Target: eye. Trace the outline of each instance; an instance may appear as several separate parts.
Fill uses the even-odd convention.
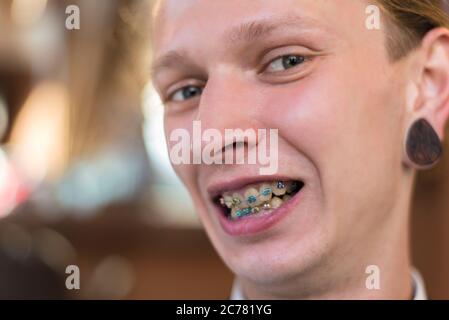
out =
[[[306,61],[306,57],[298,55],[285,55],[274,60],[269,64],[266,70],[273,73],[276,72],[280,72],[285,70],[290,69],[302,64]]]
[[[185,101],[195,97],[201,95],[203,89],[201,87],[195,86],[190,85],[182,88],[176,91],[172,94],[172,101],[179,102]]]

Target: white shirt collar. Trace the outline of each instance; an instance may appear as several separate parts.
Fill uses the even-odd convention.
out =
[[[423,279],[419,272],[415,269],[413,268],[411,273],[413,284],[414,295],[413,300],[427,300],[427,296],[425,287]],[[234,280],[234,281],[231,293],[230,300],[245,300],[241,287],[237,280]]]
[[[413,300],[427,300],[427,296],[424,281],[419,271],[413,268],[412,271],[412,276],[414,288],[414,296]]]

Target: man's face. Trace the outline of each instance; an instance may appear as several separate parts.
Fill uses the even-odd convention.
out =
[[[200,120],[203,131],[212,127],[222,132],[226,129],[279,129],[278,168],[276,175],[261,177],[257,165],[175,165],[175,170],[188,188],[203,224],[216,249],[230,268],[243,279],[262,284],[286,283],[296,275],[320,268],[347,270],[357,264],[363,274],[364,267],[372,262],[364,252],[369,252],[370,245],[379,239],[394,219],[390,214],[400,191],[405,94],[404,64],[390,62],[385,45],[385,30],[368,30],[366,26],[368,2],[360,0],[231,0],[221,1],[199,0],[168,0],[160,2],[156,16],[154,38],[155,60],[158,64],[154,76],[155,85],[166,106],[165,128],[168,141],[172,131],[179,128],[187,129],[192,137],[192,121]],[[243,195],[249,187],[259,188],[262,182],[272,183],[279,180],[304,182],[304,187],[279,209],[265,211],[261,217],[252,215],[243,220],[228,221],[223,228],[223,211],[213,200],[217,193],[236,191]]]

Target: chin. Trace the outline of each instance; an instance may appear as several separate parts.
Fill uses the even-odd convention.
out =
[[[328,254],[331,247],[331,234],[324,229],[322,220],[314,219],[312,215],[303,219],[286,219],[285,224],[281,224],[264,233],[249,237],[236,239],[228,236],[210,222],[206,224],[213,227],[207,231],[216,250],[230,270],[238,277],[260,285],[286,285],[290,281],[299,277],[307,272],[316,268]]]

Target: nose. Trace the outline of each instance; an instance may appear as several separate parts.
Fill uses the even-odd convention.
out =
[[[257,140],[257,130],[263,126],[260,118],[258,118],[258,109],[255,86],[249,77],[239,70],[234,69],[230,67],[222,67],[217,72],[210,76],[206,86],[203,91],[198,109],[196,120],[201,122],[202,130],[211,129],[215,129],[219,131],[224,139],[226,135],[226,129],[231,130],[247,132],[248,128],[255,132]],[[237,141],[223,141],[223,150],[228,149],[232,143],[233,148],[241,147],[244,144],[248,145],[247,136],[243,136]]]

